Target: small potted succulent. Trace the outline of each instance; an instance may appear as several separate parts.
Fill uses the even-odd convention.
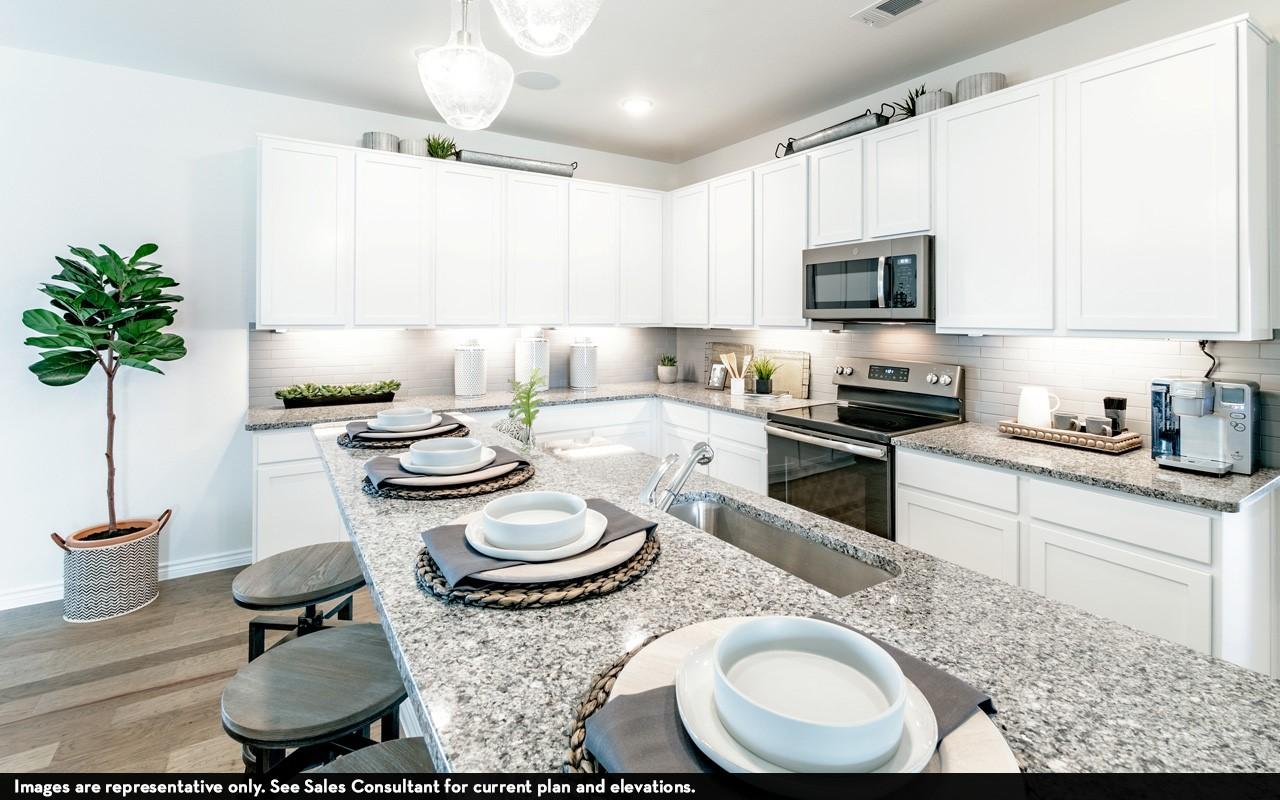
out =
[[[455,141],[451,138],[437,135],[432,135],[426,138],[427,153],[429,157],[440,159],[447,159],[452,157],[456,149]]]
[[[771,394],[773,390],[772,379],[778,369],[778,364],[767,357],[763,356],[752,362],[751,369],[755,379],[755,394]]]
[[[400,382],[395,380],[387,380],[371,383],[339,385],[305,383],[289,386],[275,392],[275,397],[283,401],[285,408],[301,408],[349,404],[381,402],[392,402],[395,393],[401,386]]]
[[[676,356],[665,352],[658,357],[658,368],[657,366],[658,379],[660,383],[669,384],[676,383],[678,378],[678,362]]]

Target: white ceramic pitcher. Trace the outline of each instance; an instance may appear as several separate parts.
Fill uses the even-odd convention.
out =
[[[1051,426],[1052,413],[1060,407],[1060,399],[1043,386],[1022,386],[1020,392],[1017,417],[1017,422],[1024,425],[1047,428]]]

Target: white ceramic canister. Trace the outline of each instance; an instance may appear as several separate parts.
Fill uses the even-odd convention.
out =
[[[524,337],[517,339],[515,344],[514,373],[515,380],[521,382],[528,381],[534,369],[538,370],[542,378],[538,388],[544,390],[548,388],[550,368],[550,348],[549,341],[544,337]]]
[[[485,349],[475,338],[455,348],[454,376],[455,396],[468,397],[483,395],[487,389],[487,370]]]
[[[592,389],[597,387],[597,359],[598,347],[587,338],[583,338],[571,345],[569,359],[570,387],[574,389]]]

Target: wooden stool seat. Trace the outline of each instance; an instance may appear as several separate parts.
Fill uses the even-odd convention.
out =
[[[343,542],[311,545],[276,554],[255,563],[241,571],[235,578],[232,585],[233,598],[239,606],[256,610],[274,610],[310,606],[353,593],[366,583],[351,543]]]
[[[313,771],[319,773],[414,773],[419,774],[435,772],[434,764],[424,739],[416,738],[398,739],[364,748],[340,757],[328,764]]]
[[[274,647],[240,669],[223,690],[221,705],[223,727],[232,738],[256,748],[279,750],[331,742],[350,733],[363,730],[379,719],[395,714],[407,694],[381,626],[370,624],[354,624],[318,631]]]

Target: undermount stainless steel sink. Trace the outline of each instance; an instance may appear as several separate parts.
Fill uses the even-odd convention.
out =
[[[668,509],[667,513],[786,571],[838,597],[844,597],[893,577],[891,573],[848,555],[829,548],[814,540],[763,521],[717,501],[700,499],[677,502]]]

